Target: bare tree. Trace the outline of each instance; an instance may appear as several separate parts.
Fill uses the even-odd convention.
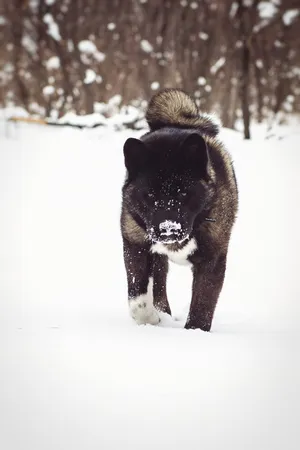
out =
[[[165,87],[180,87],[193,94],[201,110],[218,112],[225,126],[234,127],[237,119],[242,116],[246,138],[250,138],[250,116],[255,120],[262,121],[283,113],[300,112],[300,62],[299,45],[300,8],[298,0],[287,0],[283,2],[255,0],[153,0],[149,1],[131,0],[63,0],[50,2],[46,0],[0,0],[0,87],[0,99],[1,105],[14,103],[25,107],[29,112],[44,116],[60,115],[72,110],[80,114],[93,113],[95,102],[106,102],[118,93],[121,97],[123,104],[140,103],[158,89]]]

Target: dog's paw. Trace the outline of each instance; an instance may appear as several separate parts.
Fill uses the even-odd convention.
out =
[[[131,299],[129,302],[130,313],[132,317],[138,325],[146,324],[157,325],[160,321],[159,314],[151,303],[146,300],[142,298],[137,298],[135,299]]]

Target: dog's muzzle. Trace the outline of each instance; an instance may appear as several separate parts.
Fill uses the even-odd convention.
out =
[[[150,228],[149,237],[152,242],[157,242],[165,244],[181,243],[188,238],[188,236],[184,229],[183,231],[182,225],[178,222],[169,220],[165,220],[159,224],[156,228],[152,227]]]

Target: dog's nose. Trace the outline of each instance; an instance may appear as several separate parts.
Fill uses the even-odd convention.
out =
[[[169,220],[165,220],[165,221],[160,223],[159,226],[160,235],[165,236],[169,236],[173,235],[180,234],[182,228],[180,223],[173,221]]]

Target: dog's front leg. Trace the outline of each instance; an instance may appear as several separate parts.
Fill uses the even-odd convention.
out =
[[[155,307],[160,311],[171,315],[171,311],[168,300],[167,295],[167,286],[166,286],[168,270],[168,259],[165,255],[153,254],[153,274],[154,284],[153,288],[154,302]]]
[[[125,239],[123,240],[124,250],[124,258],[127,275],[129,311],[131,315],[137,324],[149,324],[156,325],[160,321],[158,313],[153,305],[153,286],[152,267],[152,256],[148,248],[140,245],[131,243]]]
[[[193,278],[192,299],[189,313],[185,328],[190,329],[200,329],[204,331],[210,331],[215,309],[217,304],[218,298],[222,288],[224,280],[226,265],[226,256],[222,255],[218,259],[214,264],[195,264],[193,268]]]

